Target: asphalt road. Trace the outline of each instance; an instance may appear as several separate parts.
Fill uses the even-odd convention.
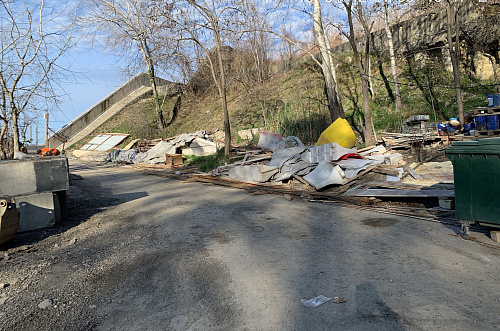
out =
[[[73,181],[69,192],[70,220],[54,228],[20,235],[1,252],[5,259],[0,261],[0,283],[10,284],[0,290],[0,329],[6,330],[386,330],[500,330],[499,274],[500,250],[456,237],[457,228],[414,219],[389,216],[334,204],[320,204],[297,199],[290,201],[279,195],[253,195],[246,191],[158,177],[125,167],[84,164],[71,162],[72,173],[82,177]],[[345,298],[345,303],[327,302],[315,308],[304,307],[300,298],[309,299],[319,295]]]

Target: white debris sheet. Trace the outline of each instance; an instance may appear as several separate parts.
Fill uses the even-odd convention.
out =
[[[161,141],[148,151],[147,152],[139,153],[134,149],[130,150],[112,151],[106,156],[106,161],[111,162],[138,163],[157,164],[166,163],[166,154],[176,154],[179,148],[183,153],[185,155],[195,155],[202,156],[212,154],[216,152],[218,147],[218,144],[210,140],[210,137],[205,130],[194,133],[184,133],[169,141]]]
[[[250,182],[265,182],[269,180],[272,176],[278,172],[277,167],[268,166],[264,165],[249,165],[245,166],[238,166],[230,167],[228,171],[231,178],[243,178]]]
[[[331,162],[321,161],[315,169],[309,174],[302,178],[309,183],[317,190],[329,185],[336,184],[344,184],[345,174],[339,165],[334,166]]]
[[[373,165],[385,162],[386,160],[382,154],[380,158],[368,159],[358,159],[348,158],[344,160],[339,160],[348,154],[357,155],[357,150],[345,148],[335,143],[330,143],[319,146],[312,146],[306,147],[297,137],[291,136],[283,138],[270,134],[264,140],[263,145],[266,145],[266,149],[274,149],[271,159],[267,165],[273,168],[272,172],[268,168],[256,167],[252,165],[225,166],[228,170],[227,174],[234,179],[251,182],[264,182],[266,178],[271,181],[281,181],[286,180],[295,175],[303,176],[306,181],[318,190],[329,185],[337,184],[341,185],[357,175],[360,171],[364,170]],[[382,148],[378,147],[373,150],[373,152],[383,152]],[[245,167],[249,170],[244,171]],[[265,134],[260,137],[266,137]],[[260,175],[257,172],[262,171]]]

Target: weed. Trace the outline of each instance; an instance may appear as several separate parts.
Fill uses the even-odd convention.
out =
[[[227,158],[224,154],[224,148],[218,150],[215,154],[206,156],[186,156],[189,165],[196,166],[202,171],[206,172],[214,169],[219,166],[223,165],[227,162]]]

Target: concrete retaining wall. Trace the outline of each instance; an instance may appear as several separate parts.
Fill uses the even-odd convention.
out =
[[[417,52],[438,46],[443,46],[447,44],[447,21],[446,10],[444,9],[435,12],[424,14],[408,20],[395,24],[390,27],[392,34],[395,47],[398,53],[407,52]],[[385,28],[372,33],[372,40],[371,51],[388,52],[388,43]],[[474,25],[480,17],[474,9],[472,3],[464,3],[464,9],[460,11],[460,20],[462,27],[466,25]],[[351,45],[347,42],[332,48],[333,54],[339,54],[351,51]],[[359,52],[364,50],[364,40],[361,38],[357,40]],[[500,26],[493,26],[490,28],[496,30],[496,36],[500,35]],[[493,43],[498,41],[492,40]]]
[[[64,128],[60,129],[57,133],[68,141],[109,109],[110,107],[119,102],[133,92],[142,87],[149,87],[150,85],[149,76],[145,73],[140,73],[132,78],[113,92],[73,120],[67,124]],[[160,78],[156,78],[157,85],[161,87],[170,85],[173,83]],[[55,146],[62,144],[62,141],[55,137],[51,137]]]

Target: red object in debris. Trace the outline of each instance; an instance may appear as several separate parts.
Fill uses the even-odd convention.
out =
[[[345,160],[349,158],[363,159],[363,156],[359,155],[361,154],[355,153],[347,153],[349,154],[345,154],[342,156],[337,160],[335,161]]]
[[[42,148],[39,154],[39,155],[46,156],[55,156],[60,154],[60,151],[54,148]]]

